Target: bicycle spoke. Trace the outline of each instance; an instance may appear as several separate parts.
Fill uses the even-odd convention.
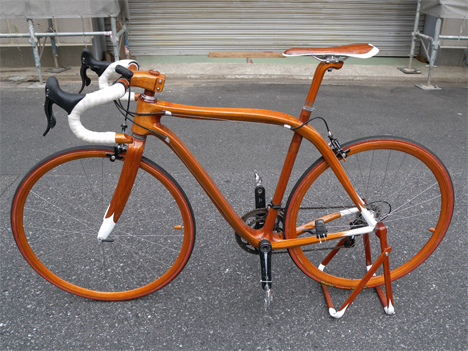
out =
[[[382,219],[384,219],[392,215],[392,213],[396,213],[401,210],[402,210],[404,206],[410,203],[415,199],[419,197],[428,191],[439,184],[435,183],[423,191],[419,193],[415,196],[409,199],[404,203],[398,207],[386,216]],[[424,201],[420,203],[427,202],[425,201]],[[427,201],[429,201],[428,199]]]
[[[393,218],[393,216],[391,220],[385,220],[385,223],[391,223],[397,221],[401,221],[405,219],[418,219],[418,217],[420,217],[430,215],[436,215],[440,212],[438,210],[434,210],[430,212],[419,212],[413,215],[403,217],[399,217]],[[427,219],[424,220],[427,222]]]
[[[451,198],[451,185],[443,165],[425,149],[408,141],[390,137],[379,137],[374,140],[365,139],[346,145],[351,151],[342,164],[357,193],[365,200],[368,209],[375,214],[376,220],[386,225],[388,242],[392,247],[392,277],[400,277],[412,270],[428,257],[445,233],[453,207],[453,198]],[[353,250],[343,250],[345,245],[333,251],[333,247],[327,244],[323,251],[308,247],[291,249],[290,254],[297,265],[309,276],[319,281],[325,281],[333,285],[349,288],[355,287],[363,276],[362,268],[369,256],[376,258],[381,254],[380,242],[375,235],[369,235],[365,242],[358,240],[359,236],[349,239],[346,245],[353,246]],[[314,164],[301,178],[293,191],[286,210],[286,238],[293,238],[311,234],[295,232],[298,226],[333,213],[340,203],[348,203],[349,199],[332,170],[319,161]],[[347,230],[364,226],[366,222],[358,213],[329,221],[325,224],[329,233],[342,229]],[[369,284],[383,284],[382,270],[380,268]],[[318,268],[324,260],[326,261],[326,276]],[[331,254],[331,261],[325,257]],[[311,209],[303,212],[304,208]]]
[[[383,197],[383,192],[386,182],[387,175],[388,173],[392,151],[389,151],[387,160],[385,163],[385,167],[384,176],[381,183],[380,187],[380,192],[379,199],[382,199]]]
[[[127,245],[125,245],[120,241],[116,244],[120,245],[126,249],[130,252],[134,254],[139,257],[143,257],[152,261],[160,263],[165,265],[168,266],[168,262],[164,261],[159,260],[152,255],[142,254],[142,253],[135,250],[134,250]],[[140,263],[146,266],[148,265],[143,261]],[[151,270],[153,270],[149,268],[150,267],[147,267]]]
[[[14,223],[22,224],[14,228],[15,238],[25,237],[17,241],[19,246],[25,246],[23,252],[31,257],[32,266],[48,280],[60,287],[86,297],[97,297],[107,300],[133,298],[135,294],[146,294],[163,286],[175,277],[187,261],[193,246],[194,235],[193,214],[186,209],[190,207],[182,191],[169,175],[151,163],[142,164],[125,208],[109,238],[109,242],[101,242],[96,238],[103,221],[103,217],[114,193],[122,168],[122,159],[109,163],[107,153],[113,153],[112,148],[91,147],[76,149],[53,157],[45,169],[42,162],[38,167],[39,176],[24,178],[25,186],[19,187],[20,193],[16,194],[20,217],[15,219]],[[84,295],[79,287],[92,291]],[[175,230],[174,225],[181,225],[183,229]],[[175,274],[164,274],[172,269]],[[50,168],[50,162],[55,163],[55,167]],[[34,265],[38,260],[42,265]]]
[[[82,166],[83,173],[87,181],[88,185],[88,189],[90,189],[92,195],[93,195],[95,202],[99,202],[99,199],[96,199],[95,194],[88,175],[83,163],[83,160],[80,160],[81,168]]]
[[[153,236],[139,235],[135,235],[127,234],[126,237],[129,237],[137,239],[144,242],[153,244],[154,245],[159,246],[165,249],[171,250],[175,252],[178,252],[179,250],[171,248],[166,245],[155,242],[152,241],[147,239],[146,237],[151,237]],[[171,236],[167,235],[165,236],[158,236],[161,237],[166,237],[164,238],[173,237]]]
[[[33,191],[30,192],[44,202],[52,206],[61,213],[65,213],[67,217],[68,217],[76,221],[77,222],[82,224],[86,226],[86,223],[84,222],[80,219],[66,212],[59,207],[55,205],[43,197]]]
[[[396,190],[396,191],[388,196],[388,198],[395,198],[395,195],[401,192],[405,189],[409,187],[412,183],[409,181],[408,181],[411,176],[418,165],[420,163],[418,162],[411,170],[406,176],[404,180],[402,182],[402,186]]]
[[[74,235],[78,234],[85,235],[92,235],[97,237],[96,231],[92,233],[77,231],[66,229],[57,229],[53,228],[39,227],[33,226],[27,225],[29,226],[24,226],[24,228],[39,230],[43,231],[45,233],[49,232],[51,234],[56,232],[60,232],[61,234],[59,235]]]
[[[70,218],[70,216],[69,215],[65,216],[62,215],[57,213],[52,213],[41,210],[38,210],[34,208],[27,207],[23,208],[28,211],[33,212],[37,214],[44,214],[48,216],[52,215],[56,217],[57,218],[64,218],[62,219]],[[81,219],[82,222],[87,223],[91,225],[92,223],[88,221]]]

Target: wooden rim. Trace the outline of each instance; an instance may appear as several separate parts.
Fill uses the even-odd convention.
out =
[[[452,183],[448,173],[439,159],[423,147],[411,141],[395,138],[379,137],[359,140],[346,144],[345,148],[351,148],[349,155],[368,150],[381,149],[389,149],[407,152],[423,162],[432,172],[438,182],[442,196],[440,217],[435,232],[427,242],[413,258],[391,272],[391,279],[396,280],[418,267],[437,247],[449,226],[453,210],[454,202]],[[285,218],[285,238],[294,238],[296,234],[295,226],[298,207],[309,187],[328,166],[324,160],[320,159],[306,171],[293,190],[287,206]],[[300,248],[293,248],[289,250],[292,259],[305,274],[318,281],[335,287],[348,289],[353,288],[359,283],[360,279],[351,279],[333,276],[320,270],[308,260]],[[368,288],[384,284],[383,276],[372,277],[368,284]]]
[[[43,175],[53,168],[68,161],[82,158],[95,157],[105,157],[105,153],[112,152],[113,148],[95,147],[85,148],[81,147],[64,151],[40,162],[21,182],[14,197],[12,206],[11,219],[14,238],[23,256],[36,272],[51,283],[64,290],[83,297],[100,300],[125,300],[140,297],[156,291],[166,285],[178,275],[188,261],[193,248],[195,237],[195,230],[192,210],[185,195],[175,181],[164,171],[147,159],[143,159],[140,167],[159,180],[172,195],[180,208],[184,226],[184,239],[179,255],[169,270],[156,280],[142,287],[128,291],[108,292],[97,291],[85,288],[69,283],[53,273],[38,259],[27,242],[23,227],[23,206],[32,187]]]

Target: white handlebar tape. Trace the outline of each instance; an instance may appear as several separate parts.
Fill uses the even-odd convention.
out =
[[[115,73],[115,69],[118,65],[122,66],[126,68],[133,64],[137,65],[137,67],[139,67],[138,63],[136,61],[126,59],[128,60],[121,60],[111,63],[104,72],[99,78],[98,81],[99,85],[99,89],[104,89],[110,86],[109,83],[109,78]],[[133,101],[135,100],[135,94],[131,92],[130,96],[130,100]],[[127,94],[120,98],[122,100],[128,100],[128,94]]]
[[[116,132],[94,132],[87,129],[82,125],[80,117],[84,111],[93,107],[122,98],[125,94],[126,90],[123,84],[119,83],[106,88],[86,95],[74,108],[68,117],[69,125],[74,134],[80,139],[92,143],[97,143],[114,144]]]

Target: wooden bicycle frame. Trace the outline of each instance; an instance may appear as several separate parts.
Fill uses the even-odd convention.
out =
[[[248,226],[235,211],[208,174],[181,140],[168,128],[161,123],[161,118],[165,115],[193,119],[211,119],[263,123],[277,125],[288,128],[301,127],[295,130],[272,201],[273,204],[280,205],[300,146],[303,138],[309,140],[320,152],[357,208],[361,210],[365,208],[362,199],[358,196],[343,169],[338,158],[321,135],[309,125],[304,123],[309,120],[314,102],[325,72],[332,69],[340,69],[343,65],[342,60],[332,62],[321,62],[316,69],[304,107],[301,112],[299,118],[283,113],[273,111],[256,109],[196,107],[161,101],[154,98],[154,89],[147,89],[153,84],[145,83],[148,77],[148,72],[135,71],[130,84],[145,88],[144,94],[139,94],[134,123],[132,129],[133,142],[129,143],[120,179],[105,218],[113,217],[116,223],[124,207],[134,181],[145,143],[146,136],[152,135],[164,140],[169,147],[182,161],[194,176],[222,215],[235,231],[252,245],[258,247],[259,241],[266,238],[271,241],[272,249],[288,248],[317,243],[321,240],[313,236],[293,239],[283,239],[274,234],[273,229],[279,210],[274,206],[270,206],[263,229],[254,229]],[[337,239],[344,236],[348,232],[328,233],[327,240]],[[333,213],[324,218],[325,222],[341,217],[340,213]],[[308,227],[314,227],[311,221]],[[124,140],[131,140],[127,136]],[[149,130],[156,131],[157,135]]]

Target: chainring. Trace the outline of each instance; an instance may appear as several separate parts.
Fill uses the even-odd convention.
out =
[[[262,208],[253,210],[247,213],[242,216],[242,220],[250,227],[255,229],[259,229],[263,227],[268,212],[268,208]],[[258,254],[258,249],[253,246],[239,235],[240,234],[235,233],[236,243],[245,251],[251,254]],[[273,230],[283,236],[283,211],[279,210],[277,218]]]

